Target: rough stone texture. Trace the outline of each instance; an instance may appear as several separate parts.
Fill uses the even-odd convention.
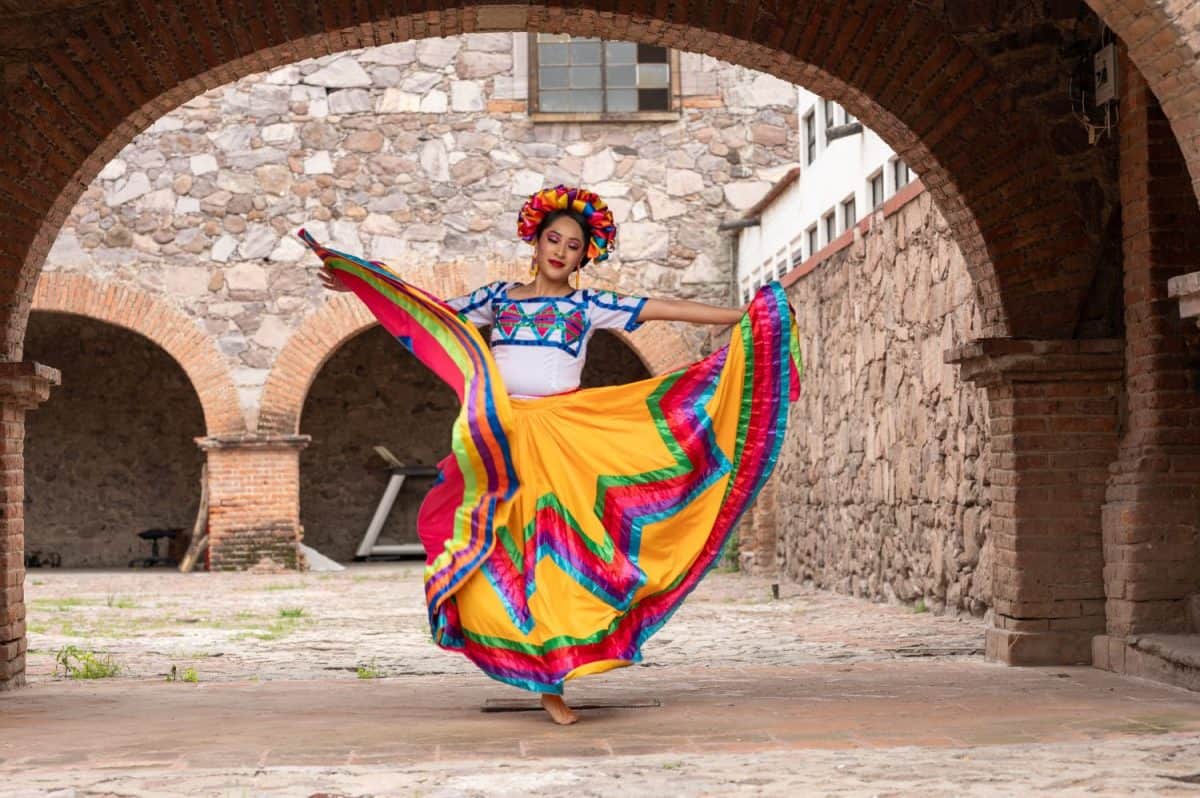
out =
[[[778,560],[754,563],[751,567],[872,599],[911,602],[921,599],[932,608],[983,614],[991,600],[989,527],[990,503],[986,473],[989,437],[981,392],[961,381],[956,367],[943,363],[944,351],[977,335],[981,327],[980,311],[963,259],[929,193],[922,192],[891,216],[875,216],[870,230],[789,287],[789,296],[797,312],[806,371],[800,402],[793,406],[790,430],[774,477],[777,512]]]
[[[292,236],[303,225],[327,245],[385,260],[405,269],[461,261],[522,261],[530,249],[515,238],[515,217],[528,192],[550,185],[586,181],[612,204],[622,234],[614,259],[588,268],[588,277],[630,292],[729,303],[729,253],[716,227],[796,156],[795,90],[777,79],[708,58],[683,58],[688,83],[717,101],[707,108],[684,107],[679,123],[584,125],[533,123],[523,109],[499,114],[486,110],[500,77],[519,78],[512,51],[526,47],[525,35],[483,35],[423,41],[406,53],[391,45],[305,61],[248,77],[199,95],[164,116],[120,151],[74,206],[48,257],[46,271],[76,272],[166,298],[202,325],[226,357],[249,429],[254,428],[266,375],[292,330],[327,298],[312,274],[317,262]],[[667,218],[650,223],[651,193],[667,182],[680,188]],[[697,356],[703,353],[704,331],[681,325]]]
[[[34,312],[27,333],[27,352],[44,362],[52,363],[63,373],[63,383],[46,403],[26,417],[25,551],[44,563],[55,555],[63,567],[125,567],[130,559],[149,555],[150,545],[135,534],[152,527],[181,527],[191,532],[200,495],[200,471],[204,458],[193,440],[204,433],[204,420],[197,397],[184,372],[163,350],[141,336],[95,320],[60,314]],[[167,555],[166,541],[159,541],[159,554]]]
[[[375,327],[347,342],[321,370],[309,393],[301,419],[301,431],[314,439],[301,455],[301,519],[306,544],[339,561],[352,559],[390,477],[371,447],[384,444],[402,463],[435,465],[446,455],[452,423],[459,409],[454,394],[380,327]],[[617,384],[650,376],[633,351],[613,335],[601,330],[593,336],[583,377],[583,387]],[[380,535],[380,542],[416,543],[416,511],[432,480],[412,477],[405,484]]]

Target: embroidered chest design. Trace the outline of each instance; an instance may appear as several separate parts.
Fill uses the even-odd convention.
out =
[[[494,304],[494,322],[492,344],[545,345],[558,347],[573,355],[577,355],[582,341],[589,328],[586,307],[572,302],[566,310],[554,302],[516,301],[501,298]]]

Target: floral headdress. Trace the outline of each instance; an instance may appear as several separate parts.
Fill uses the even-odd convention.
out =
[[[560,185],[551,189],[546,189],[531,195],[520,212],[517,228],[519,237],[526,242],[533,242],[537,235],[538,227],[547,214],[561,210],[571,210],[577,212],[587,221],[591,233],[586,254],[589,260],[600,262],[605,260],[615,246],[616,228],[612,213],[602,199],[596,194],[581,188],[570,188]]]

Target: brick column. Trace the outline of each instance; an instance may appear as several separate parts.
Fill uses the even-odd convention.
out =
[[[773,577],[778,575],[778,504],[777,475],[772,475],[738,524],[738,538],[739,569],[751,574]]]
[[[1096,640],[1097,666],[1126,672],[1125,645],[1137,645],[1136,634],[1194,632],[1187,611],[1188,597],[1200,592],[1200,397],[1196,365],[1196,327],[1180,318],[1180,308],[1167,289],[1172,280],[1186,294],[1187,276],[1200,262],[1200,212],[1185,162],[1170,126],[1141,75],[1125,59],[1121,69],[1120,150],[1128,418],[1121,438],[1118,458],[1111,468],[1104,514],[1105,570],[1107,597],[1107,637]]]
[[[988,470],[992,496],[991,533],[994,547],[993,622],[986,634],[987,658],[1013,665],[1091,664],[1091,638],[1104,629],[1104,593],[1100,514],[1108,468],[1116,453],[1119,397],[1122,375],[1120,340],[1058,341],[987,339],[969,343],[947,353],[947,361],[961,364],[963,379],[986,387],[992,450]]]
[[[25,575],[24,562],[24,453],[25,413],[47,400],[51,386],[60,384],[60,375],[57,370],[32,362],[6,362],[0,365],[0,484],[4,487],[0,499],[0,691],[19,687],[24,684],[26,631],[23,585]]]
[[[299,454],[312,438],[306,435],[281,435],[277,436],[238,436],[199,438],[196,443],[207,453],[207,475],[209,490],[209,567],[213,570],[243,570],[264,562],[293,569],[303,569],[307,566],[297,547],[302,538],[299,516]]]

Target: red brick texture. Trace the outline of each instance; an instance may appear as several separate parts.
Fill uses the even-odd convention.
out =
[[[1091,663],[1091,638],[1104,629],[1104,591],[1100,509],[1103,502],[1107,470],[1116,453],[1119,399],[1122,373],[1121,342],[1116,340],[1070,341],[1022,341],[994,338],[965,345],[948,354],[948,360],[961,364],[963,378],[987,388],[992,453],[989,474],[992,490],[991,532],[994,546],[993,625],[987,632],[987,657],[1014,665]]]
[[[1186,609],[1187,596],[1200,592],[1200,395],[1197,391],[1194,349],[1198,342],[1194,324],[1180,319],[1176,301],[1168,297],[1168,280],[1195,269],[1200,248],[1200,217],[1185,160],[1167,120],[1144,78],[1127,67],[1121,102],[1121,191],[1123,210],[1127,413],[1118,457],[1111,470],[1104,513],[1104,542],[1108,634],[1117,637],[1140,633],[1192,631]]]
[[[268,375],[259,412],[259,433],[265,435],[298,434],[302,409],[312,383],[322,367],[347,341],[375,324],[375,319],[356,297],[347,294],[336,296],[307,318],[288,340]],[[455,297],[490,281],[506,279],[529,279],[524,266],[513,263],[443,265],[400,272],[400,276],[440,297]],[[613,332],[634,351],[653,375],[700,358],[703,353],[692,351],[674,327],[665,323],[651,321],[633,333]]]
[[[1158,102],[1180,148],[1191,182],[1193,194],[1200,196],[1200,101],[1200,38],[1195,34],[1200,28],[1200,6],[1192,0],[1088,0],[1088,4],[1102,17],[1128,48],[1128,56]]]
[[[207,452],[209,499],[208,532],[209,536],[208,565],[211,570],[241,570],[258,566],[276,569],[296,569],[304,566],[297,547],[303,536],[299,520],[299,453],[310,440],[307,436],[206,437],[196,442]]]
[[[32,362],[14,363],[0,363],[0,478],[4,490],[0,497],[0,691],[21,686],[24,682],[24,663],[26,647],[25,629],[24,580],[24,414],[47,399],[51,386],[59,383],[61,375],[55,370]]]
[[[737,526],[738,565],[744,572],[769,577],[777,577],[779,573],[779,556],[778,551],[781,533],[779,517],[777,476],[771,476]]]
[[[162,300],[127,286],[100,283],[84,275],[46,273],[41,276],[34,295],[33,306],[36,310],[66,313],[97,319],[135,332],[159,345],[183,368],[199,398],[204,413],[207,435],[237,434],[244,430],[245,424],[232,378],[227,366],[212,340],[192,319]]]

